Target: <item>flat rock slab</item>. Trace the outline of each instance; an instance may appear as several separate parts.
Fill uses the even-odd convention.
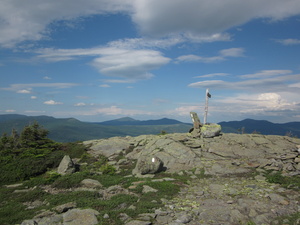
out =
[[[168,221],[168,225],[174,223],[179,219],[176,215],[188,215],[192,218],[188,224],[222,224],[226,225],[237,224],[247,224],[250,220],[257,224],[270,224],[270,222],[276,222],[276,218],[280,215],[289,215],[298,212],[298,199],[294,196],[299,196],[298,192],[282,188],[278,185],[268,183],[259,179],[248,177],[215,177],[200,179],[194,179],[189,186],[183,187],[178,196],[165,202],[164,214],[158,219],[161,221]]]

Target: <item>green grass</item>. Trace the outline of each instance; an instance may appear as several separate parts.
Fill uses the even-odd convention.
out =
[[[284,187],[289,189],[293,189],[299,191],[300,189],[300,177],[298,176],[283,176],[281,171],[266,171],[265,176],[267,181],[271,183],[275,183],[279,184]]]
[[[277,224],[295,225],[298,225],[300,220],[300,212],[297,213],[296,213],[286,216],[284,216],[277,218],[277,220],[279,223]]]
[[[161,198],[172,198],[179,190],[179,185],[171,181],[151,182],[151,178],[144,179],[133,177],[126,177],[117,174],[111,175],[107,174],[99,175],[94,175],[87,172],[78,172],[73,174],[64,176],[55,176],[49,180],[49,175],[40,176],[36,178],[26,181],[19,189],[38,186],[27,192],[17,193],[12,193],[16,188],[0,188],[0,224],[16,224],[20,223],[24,220],[33,218],[41,209],[50,210],[59,205],[71,202],[76,202],[78,208],[91,208],[100,212],[100,215],[98,216],[99,224],[124,224],[117,216],[121,213],[125,213],[133,218],[142,213],[149,213],[162,206]],[[45,192],[39,187],[40,185],[49,184],[54,188],[65,189],[79,187],[81,181],[86,178],[96,179],[106,188],[115,185],[119,185],[127,189],[133,182],[140,181],[145,181],[138,185],[137,188],[132,190],[133,194],[118,194],[110,198],[104,200],[100,192],[82,191],[68,191],[57,194],[50,194]],[[46,204],[31,210],[25,210],[24,202],[32,202],[38,199]],[[159,191],[155,193],[151,192],[147,193],[142,193],[142,185],[147,185]],[[135,206],[137,210],[127,209],[131,205]],[[110,219],[103,219],[104,214],[108,214]]]

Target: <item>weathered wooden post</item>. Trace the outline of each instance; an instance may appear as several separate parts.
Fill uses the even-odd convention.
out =
[[[208,99],[212,97],[211,96],[209,92],[209,90],[207,87],[206,92],[206,96],[205,107],[204,118],[204,122],[203,120],[205,126],[206,123],[207,125],[207,121],[208,107]]]

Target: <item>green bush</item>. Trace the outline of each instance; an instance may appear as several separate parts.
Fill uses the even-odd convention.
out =
[[[298,176],[284,176],[283,177],[282,172],[278,171],[267,171],[265,174],[266,180],[271,183],[276,183],[281,185],[286,188],[298,190],[300,190],[300,177]]]
[[[79,172],[72,174],[62,176],[57,178],[53,184],[52,183],[52,187],[64,189],[68,189],[74,187],[78,187],[80,186],[80,182],[86,178],[90,178],[92,177],[89,173],[84,171],[85,172]]]
[[[100,170],[103,174],[114,175],[116,171],[116,168],[113,166],[109,164],[105,164],[104,166],[103,164],[100,168]]]

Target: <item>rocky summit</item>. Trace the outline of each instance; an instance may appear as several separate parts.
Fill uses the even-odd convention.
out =
[[[291,137],[253,134],[222,134],[213,138],[195,137],[188,133],[161,135],[144,135],[136,137],[115,137],[107,139],[93,140],[82,142],[89,149],[88,153],[96,159],[104,156],[108,158],[108,164],[116,168],[117,174],[123,165],[133,164],[134,168],[128,177],[147,178],[147,184],[142,181],[134,182],[129,186],[125,187],[120,185],[105,187],[98,182],[90,179],[83,180],[80,188],[100,193],[103,199],[109,199],[118,193],[130,194],[138,199],[140,195],[131,192],[139,184],[143,189],[142,194],[152,192],[158,194],[158,190],[149,186],[149,182],[162,182],[167,180],[172,181],[180,186],[180,192],[170,199],[161,199],[163,205],[149,213],[143,213],[134,218],[122,212],[119,216],[124,224],[130,225],[141,224],[169,224],[173,225],[186,224],[192,225],[201,224],[237,224],[289,224],[279,218],[300,213],[300,205],[299,188],[284,187],[278,184],[267,182],[265,175],[267,171],[280,171],[283,176],[290,177],[299,177],[300,171],[300,139]],[[45,221],[52,221],[52,224],[86,224],[79,215],[84,215],[89,224],[97,224],[100,212],[93,209],[80,209],[71,204],[69,208],[45,216],[41,215],[31,220],[26,220],[21,224],[50,224]],[[176,175],[172,178],[163,175],[165,174],[176,174],[187,178],[186,184],[176,179]],[[124,204],[117,207],[125,207],[136,210],[136,206],[132,204]],[[49,189],[45,188],[48,193],[54,194],[62,190]],[[300,216],[293,224],[300,224]],[[110,216],[106,214],[102,217],[106,220]]]
[[[226,176],[246,173],[255,168],[270,170],[281,171],[288,175],[300,175],[300,169],[299,159],[300,151],[300,139],[283,136],[264,135],[254,134],[224,134],[211,138],[194,138],[187,134],[178,134],[158,135],[146,135],[135,137],[115,137],[106,139],[86,141],[82,143],[90,148],[89,153],[95,157],[100,155],[104,155],[109,158],[112,164],[119,164],[115,159],[121,154],[125,156],[126,160],[141,160],[145,158],[157,157],[162,161],[164,170],[171,173],[194,169],[203,169],[207,175]]]

